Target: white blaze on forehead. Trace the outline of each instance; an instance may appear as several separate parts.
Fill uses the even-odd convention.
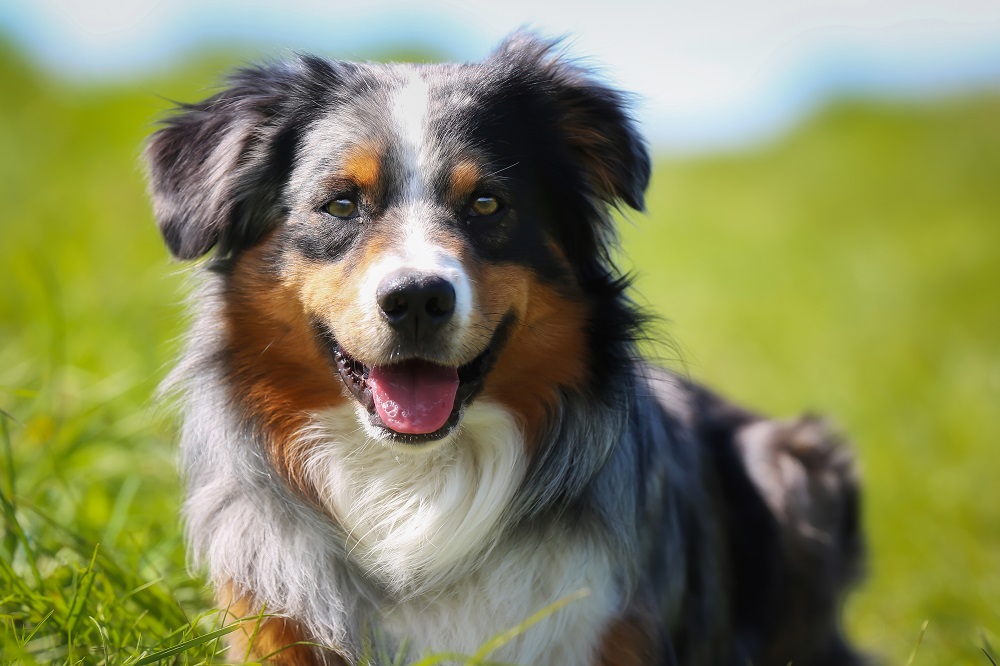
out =
[[[449,249],[434,241],[433,225],[434,205],[428,198],[431,194],[428,187],[430,161],[427,157],[429,150],[427,132],[427,121],[430,102],[430,85],[414,70],[408,70],[404,81],[394,92],[391,111],[397,137],[400,170],[397,175],[402,183],[403,203],[404,211],[401,217],[400,242],[379,261],[372,265],[361,285],[361,302],[375,304],[378,286],[390,273],[403,269],[444,278],[452,284],[456,293],[455,318],[461,328],[467,323],[472,309],[472,292],[470,280],[458,257]]]
[[[400,175],[404,181],[404,190],[411,200],[420,200],[424,193],[424,155],[426,148],[426,128],[430,96],[428,83],[414,71],[410,71],[406,80],[395,92],[392,105],[392,116],[399,135],[399,142],[401,169]]]

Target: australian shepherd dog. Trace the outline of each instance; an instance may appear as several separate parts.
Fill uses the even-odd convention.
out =
[[[291,664],[358,664],[437,653],[472,656],[499,633],[518,627],[487,656],[491,663],[556,666],[740,665],[841,665],[859,661],[839,629],[842,595],[859,570],[858,493],[850,454],[817,418],[771,421],[727,402],[688,379],[642,362],[635,346],[643,320],[629,296],[629,282],[614,265],[616,207],[641,210],[652,163],[623,95],[565,57],[556,43],[517,32],[481,63],[423,65],[340,62],[310,56],[239,70],[213,98],[179,108],[151,138],[146,151],[155,215],[169,251],[182,261],[213,255],[200,264],[189,344],[171,382],[180,395],[187,534],[194,559],[209,570],[220,607],[245,621],[230,635],[231,657]]]

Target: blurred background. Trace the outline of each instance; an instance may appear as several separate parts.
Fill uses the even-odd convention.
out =
[[[210,661],[222,632],[200,579],[186,570],[179,528],[172,420],[154,393],[178,349],[184,325],[185,268],[171,263],[151,219],[139,157],[143,141],[174,101],[195,101],[213,93],[224,69],[247,60],[281,58],[301,49],[347,59],[475,60],[520,25],[566,39],[568,51],[635,95],[636,115],[653,146],[655,169],[647,211],[623,221],[624,268],[636,271],[638,298],[659,316],[658,335],[673,342],[648,349],[666,364],[758,409],[784,416],[807,410],[828,414],[854,442],[863,471],[870,564],[867,580],[846,604],[846,624],[855,641],[892,664],[989,664],[1000,634],[1000,4],[993,1],[794,0],[641,2],[448,1],[347,3],[338,0],[228,1],[0,0],[0,498],[4,515],[0,570],[0,662],[141,664],[168,658],[182,664]]]

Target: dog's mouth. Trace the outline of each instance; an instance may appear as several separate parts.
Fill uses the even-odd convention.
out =
[[[478,393],[506,337],[510,317],[506,317],[496,330],[487,348],[470,362],[460,366],[447,366],[417,357],[382,365],[366,365],[353,357],[338,343],[326,325],[318,325],[321,337],[329,351],[337,371],[351,395],[367,412],[371,425],[396,441],[415,444],[441,439],[450,433],[460,422],[463,410]]]

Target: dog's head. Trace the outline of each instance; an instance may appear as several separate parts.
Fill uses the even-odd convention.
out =
[[[374,436],[404,444],[440,439],[452,431],[475,396],[488,396],[514,412],[528,428],[537,427],[562,390],[584,387],[599,376],[606,330],[628,319],[608,257],[612,232],[607,208],[621,202],[640,209],[650,170],[649,157],[627,114],[622,96],[556,54],[554,44],[518,33],[481,64],[416,66],[345,63],[310,57],[239,71],[224,91],[199,104],[184,107],[153,136],[147,151],[156,217],[170,251],[179,259],[194,259],[215,250],[214,269],[222,275],[228,368],[239,391],[265,419],[354,400],[362,425]]]

